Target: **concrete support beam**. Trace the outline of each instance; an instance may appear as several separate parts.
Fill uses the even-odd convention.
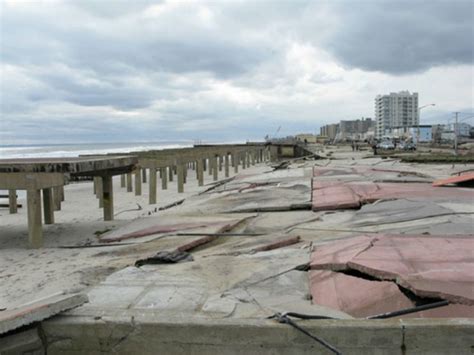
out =
[[[109,176],[104,176],[101,178],[102,182],[103,190],[103,210],[104,220],[106,221],[110,221],[114,219],[113,196],[113,180],[112,176],[108,175]]]
[[[31,189],[27,191],[27,206],[28,224],[29,244],[30,248],[38,248],[42,247],[43,243],[42,223],[41,208],[41,190],[37,189]]]
[[[61,198],[61,202],[64,202],[65,200],[64,185],[61,185],[59,188]]]
[[[162,167],[161,169],[160,167],[161,182],[162,186],[162,190],[166,190],[167,188],[167,174],[166,167]]]
[[[126,176],[127,175],[123,174],[121,176],[121,187],[124,188],[126,187]]]
[[[218,156],[219,171],[222,171],[223,165],[223,158],[224,160],[223,156]]]
[[[239,160],[241,161],[242,165],[242,169],[246,169],[246,153],[244,152],[242,153],[240,153],[240,157]]]
[[[17,191],[14,189],[10,189],[9,192],[9,212],[10,214],[14,214],[17,213]]]
[[[135,195],[137,196],[141,196],[142,192],[142,186],[141,173],[141,169],[139,168],[137,168],[134,173],[135,177]]]
[[[127,173],[126,178],[127,188],[127,192],[132,192],[133,190],[132,179],[132,175],[131,173]]]
[[[197,172],[198,186],[203,186],[204,184],[204,172],[203,174],[204,166],[204,160],[202,159],[198,159],[197,162],[197,166],[196,170]]]
[[[149,204],[156,204],[157,200],[157,172],[156,168],[150,168],[150,172],[149,191]]]
[[[229,177],[229,155],[227,152],[224,157],[224,164],[225,176],[226,178]]]
[[[47,189],[43,189],[43,197],[44,219],[44,223],[47,224],[54,224],[54,209],[53,192],[53,188],[45,188]]]
[[[173,180],[173,166],[169,166],[168,169],[169,177],[169,181],[172,182]]]
[[[184,191],[184,165],[180,163],[177,166],[177,189],[178,193],[183,193]]]
[[[250,163],[251,152],[248,152],[248,150],[245,154],[246,158],[247,168],[251,168],[250,167],[251,161]]]
[[[147,170],[148,169],[144,168],[142,170],[142,182],[145,183],[147,182]]]

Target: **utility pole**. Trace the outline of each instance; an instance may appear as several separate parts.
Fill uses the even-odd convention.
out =
[[[458,136],[458,114],[461,112],[454,112],[455,116],[454,134],[454,154],[457,155],[458,153]]]

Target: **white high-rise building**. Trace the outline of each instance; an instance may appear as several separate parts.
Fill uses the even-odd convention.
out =
[[[402,127],[407,129],[411,126],[419,126],[418,97],[418,93],[409,94],[411,93],[408,91],[402,91],[398,93],[391,93],[388,95],[378,95],[375,99],[376,138],[380,138],[384,136],[387,130],[397,127]]]

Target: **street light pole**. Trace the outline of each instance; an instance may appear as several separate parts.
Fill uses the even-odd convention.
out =
[[[433,103],[431,103],[418,108],[418,117],[417,134],[417,139],[416,144],[418,145],[420,137],[420,132],[421,114],[421,110],[427,107],[431,106],[435,106],[435,104]]]

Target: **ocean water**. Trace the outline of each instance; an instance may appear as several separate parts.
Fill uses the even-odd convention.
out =
[[[132,143],[106,143],[72,144],[56,144],[32,145],[28,146],[24,145],[14,146],[13,145],[5,146],[0,145],[0,159],[41,158],[66,157],[76,157],[80,155],[115,153],[127,153],[133,151],[140,151],[160,149],[166,149],[192,147],[195,142],[191,141],[164,141],[160,142]]]

